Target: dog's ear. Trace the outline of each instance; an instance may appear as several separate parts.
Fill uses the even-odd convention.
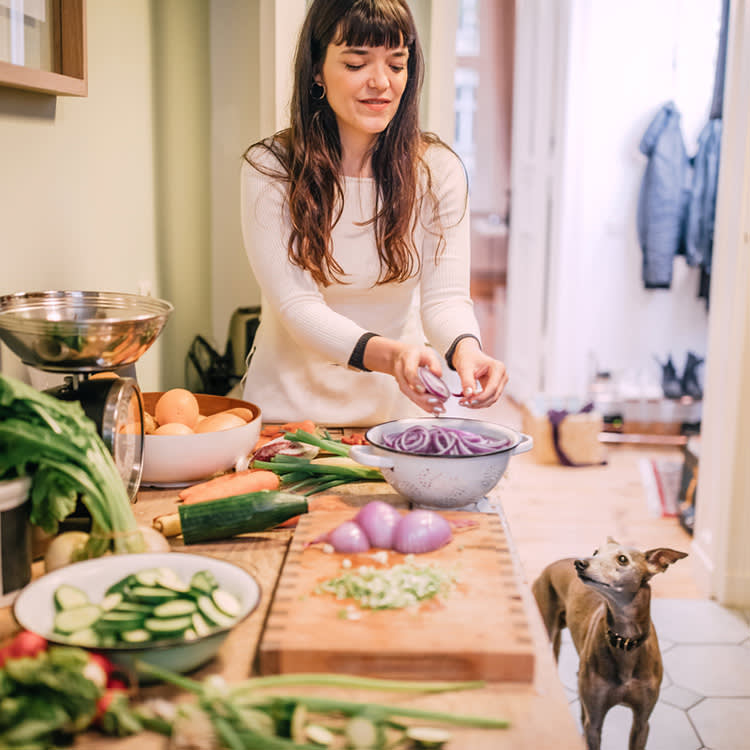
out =
[[[643,553],[651,575],[664,572],[670,565],[681,559],[687,557],[687,553],[667,548],[656,548]]]

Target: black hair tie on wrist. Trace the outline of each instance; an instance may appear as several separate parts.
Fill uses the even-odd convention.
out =
[[[455,368],[453,364],[453,358],[457,346],[460,341],[466,338],[472,338],[478,342],[481,351],[481,343],[476,335],[469,333],[465,333],[456,337],[445,354],[445,359],[450,369],[455,371]]]
[[[347,363],[350,368],[365,372],[372,372],[367,368],[365,367],[363,362],[366,345],[370,339],[380,335],[372,332],[367,332],[360,337],[355,346]]]

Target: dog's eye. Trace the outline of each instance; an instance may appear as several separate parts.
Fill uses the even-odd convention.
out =
[[[619,555],[617,559],[619,564],[624,565],[625,565],[629,562],[627,557],[624,555]]]

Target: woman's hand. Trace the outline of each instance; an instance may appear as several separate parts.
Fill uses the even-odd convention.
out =
[[[367,343],[362,361],[369,370],[388,374],[394,377],[402,393],[422,409],[437,416],[445,412],[444,402],[427,392],[418,374],[418,367],[426,366],[438,376],[442,375],[441,360],[433,349],[426,347],[414,347],[386,337],[377,336],[370,339]]]
[[[504,364],[488,355],[481,350],[477,341],[470,336],[459,341],[453,354],[452,363],[460,379],[463,397],[458,403],[462,406],[472,408],[485,408],[495,403],[502,393],[508,381],[508,375]],[[477,390],[477,382],[481,385],[481,390]]]
[[[421,408],[435,415],[439,415],[445,412],[445,402],[426,391],[418,372],[419,367],[425,366],[438,376],[441,376],[441,362],[435,351],[427,347],[405,348],[396,355],[392,373],[397,382],[402,393]]]

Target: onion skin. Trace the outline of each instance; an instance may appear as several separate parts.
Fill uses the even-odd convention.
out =
[[[441,548],[452,540],[452,528],[450,523],[444,518],[435,512],[423,509],[418,509],[412,511],[401,518],[394,530],[393,549],[404,554],[418,554],[432,551]]]
[[[401,515],[397,509],[383,501],[376,500],[368,503],[360,509],[353,521],[361,527],[373,547],[392,550],[395,528],[401,519]]]

